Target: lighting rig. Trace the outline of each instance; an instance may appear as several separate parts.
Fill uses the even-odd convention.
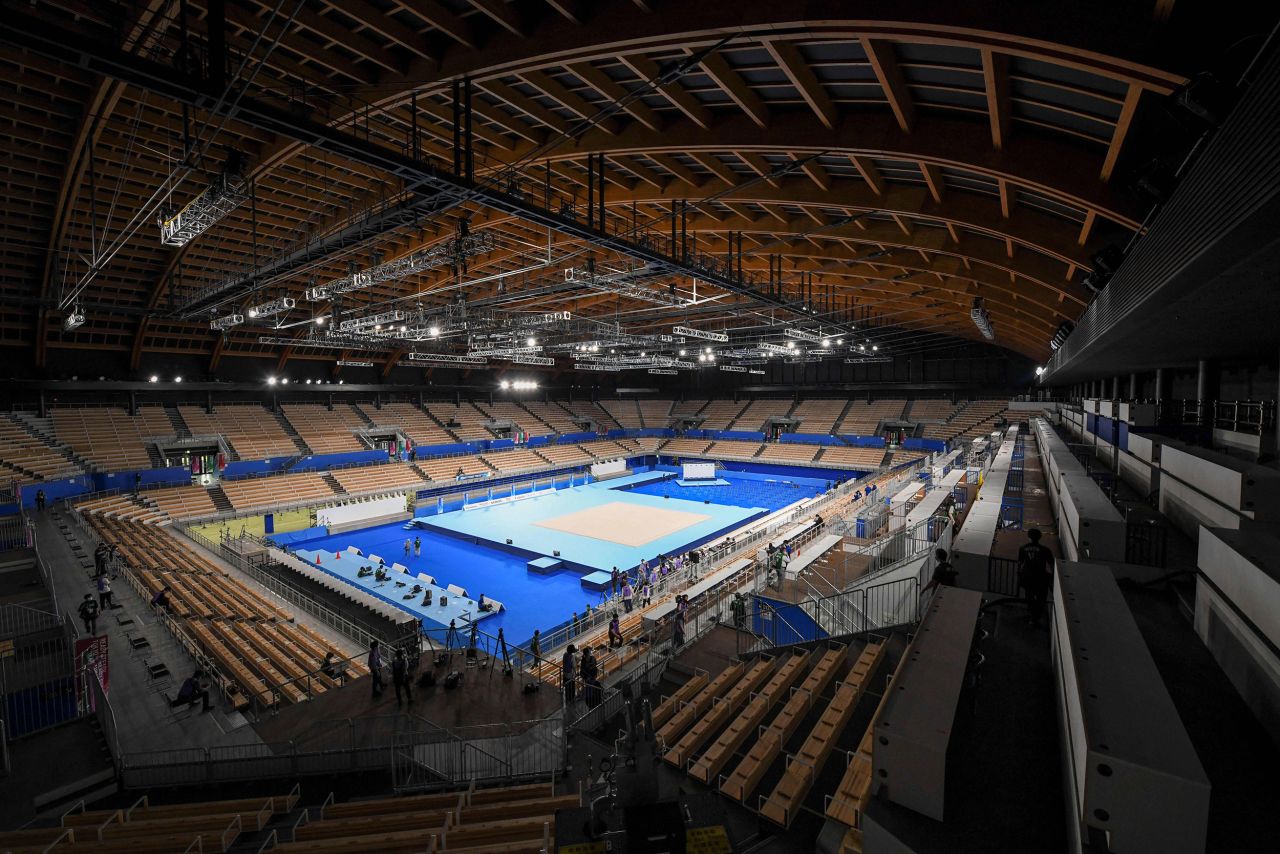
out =
[[[245,321],[245,315],[235,313],[213,318],[210,322],[210,330],[225,332],[237,326],[242,325]]]
[[[676,326],[671,330],[674,335],[711,341],[716,342],[728,342],[730,337],[726,334],[701,330],[685,326]]]
[[[373,266],[361,271],[353,271],[344,277],[306,289],[304,296],[308,301],[315,302],[331,300],[334,296],[367,288],[380,283],[396,280],[447,264],[463,267],[467,259],[490,252],[497,246],[497,239],[493,231],[483,231],[472,234],[461,228],[457,236],[437,245],[414,252],[400,258]]]
[[[639,279],[654,275],[646,268],[624,271],[600,273],[595,270],[593,262],[589,261],[585,267],[571,267],[564,270],[565,282],[579,284],[594,291],[614,294],[656,304],[672,306],[683,306],[687,302],[676,294],[673,284],[665,291],[649,287]]]
[[[222,172],[200,193],[178,212],[167,209],[161,211],[158,220],[160,231],[160,242],[165,246],[182,247],[206,231],[250,198],[251,184],[244,174],[242,157],[237,153],[231,153]]]
[[[989,340],[994,340],[995,336],[994,329],[987,311],[982,297],[975,297],[970,314],[972,320],[982,335]]]

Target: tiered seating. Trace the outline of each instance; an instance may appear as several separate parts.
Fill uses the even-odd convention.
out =
[[[484,426],[487,416],[469,402],[459,405],[443,402],[430,402],[425,405],[425,409],[438,421],[442,424],[461,442],[494,438],[493,434]]]
[[[915,400],[910,406],[908,418],[913,421],[920,421],[945,422],[956,412],[956,404],[946,400]]]
[[[642,426],[646,428],[666,428],[670,426],[671,420],[670,414],[672,406],[672,400],[639,400],[638,405],[641,417]]]
[[[689,769],[690,775],[706,784],[711,784],[740,747],[754,734],[766,715],[778,702],[782,701],[803,672],[809,661],[809,652],[795,649],[774,672],[769,681],[761,691],[753,696],[742,712],[732,717],[727,726],[717,739]]]
[[[571,419],[567,411],[557,403],[541,401],[530,401],[525,403],[526,408],[536,417],[546,424],[554,434],[579,432],[579,428]]]
[[[565,445],[545,445],[537,448],[535,452],[548,463],[556,465],[567,465],[587,463],[593,462],[596,458],[582,445],[563,444]]]
[[[327,802],[319,809],[307,811],[306,819],[295,827],[290,842],[279,843],[277,833],[263,850],[321,852],[401,852],[433,851],[538,852],[553,847],[556,810],[579,808],[582,804],[580,794],[555,795],[553,786],[545,783],[486,789],[479,789],[357,801],[335,804]]]
[[[1006,415],[1008,408],[1007,400],[978,400],[970,403],[947,425],[956,429],[955,436],[966,439],[980,437],[993,431],[998,420]]]
[[[81,457],[104,470],[150,469],[152,465],[145,440],[151,438],[174,435],[174,429],[162,407],[150,406],[141,408],[137,416],[131,416],[123,409],[112,407],[86,408],[80,409],[58,408],[51,411],[57,441],[70,447]]]
[[[671,415],[673,419],[680,417],[690,417],[696,415],[702,411],[709,401],[705,399],[697,399],[693,400],[686,400],[675,402],[671,409]]]
[[[896,451],[891,454],[890,465],[892,467],[903,465],[923,459],[926,455],[920,451],[912,450],[906,451]]]
[[[259,405],[220,405],[211,415],[198,406],[179,406],[179,412],[193,435],[222,435],[241,458],[248,460],[295,456],[299,454],[298,447],[272,414]]]
[[[662,449],[663,454],[679,455],[699,455],[705,453],[713,443],[706,440],[696,439],[676,438],[668,441]]]
[[[61,817],[61,826],[0,834],[0,851],[91,851],[106,854],[140,854],[171,851],[229,851],[241,836],[261,830],[270,822],[289,813],[299,801],[299,789],[296,785],[292,791],[285,795],[153,806],[145,795],[127,809],[69,811]]]
[[[321,404],[285,404],[281,407],[285,416],[313,453],[322,454],[367,450],[367,446],[356,437],[355,431],[365,427],[365,423],[349,404],[335,404],[332,410]]]
[[[745,671],[745,663],[735,662],[713,678],[700,690],[685,703],[675,710],[668,720],[660,726],[655,722],[656,734],[660,744],[668,747],[675,745],[680,738],[701,716],[706,714],[720,698],[724,696],[739,679]]]
[[[773,667],[774,659],[763,657],[756,661],[722,698],[697,719],[686,733],[670,746],[663,756],[664,760],[678,768],[684,768],[695,754],[699,753],[703,745],[734,716],[766,678]]]
[[[761,431],[767,418],[785,416],[792,410],[793,402],[788,399],[759,399],[751,402],[729,429],[740,430]]]
[[[857,448],[832,446],[823,448],[817,461],[823,464],[867,470],[873,470],[881,467],[885,454],[884,449],[876,448]]]
[[[737,402],[729,400],[711,400],[700,414],[704,420],[699,425],[701,429],[718,430],[729,429],[729,425],[733,423],[747,406],[746,402]]]
[[[601,440],[582,443],[575,446],[585,451],[597,459],[611,459],[623,456],[628,456],[638,453],[640,449],[639,443],[635,440]]]
[[[609,411],[599,403],[589,405],[588,416],[595,419],[601,429],[606,430],[618,429],[621,427]]]
[[[848,725],[858,701],[868,685],[871,675],[884,657],[884,644],[870,642],[862,651],[847,678],[838,688],[805,742],[789,763],[783,776],[769,796],[763,800],[760,810],[762,816],[784,827],[790,826],[840,736]]]
[[[465,475],[492,474],[493,469],[486,464],[480,456],[476,455],[460,456],[439,457],[420,459],[414,464],[430,481],[439,482],[447,482],[455,480],[460,469]]]
[[[607,400],[600,402],[601,407],[605,409],[616,423],[623,429],[638,429],[643,426],[640,410],[635,400]]]
[[[764,443],[741,441],[726,440],[714,442],[705,452],[709,455],[715,457],[750,458],[755,456]]]
[[[670,440],[667,440],[655,437],[645,437],[640,438],[617,440],[618,444],[628,448],[632,451],[638,453],[655,453],[661,449],[665,451],[664,444]]]
[[[720,785],[721,793],[745,803],[799,726],[816,700],[833,680],[846,651],[845,646],[830,646],[820,656],[798,690],[794,692],[772,720],[769,726],[755,741],[745,757],[739,762],[733,771]]]
[[[795,432],[814,434],[830,434],[849,401],[843,399],[809,399],[801,402],[791,415],[802,420]]]
[[[480,455],[482,459],[500,473],[508,473],[531,469],[543,468],[547,466],[547,461],[533,451],[522,449],[515,449],[506,451],[493,452]]]
[[[61,453],[29,433],[19,424],[9,418],[0,419],[0,467],[6,479],[13,477],[19,480],[50,480],[82,474],[81,468]]]
[[[375,425],[398,427],[417,446],[453,444],[456,440],[417,406],[407,402],[383,403],[381,410],[375,409],[372,405],[364,404],[358,406]]]
[[[532,436],[546,435],[554,431],[544,422],[514,401],[499,401],[493,403],[480,404],[477,408],[488,413],[492,420],[501,421],[510,421],[519,429]]]
[[[251,697],[263,706],[272,707],[281,699],[296,703],[313,694],[339,687],[337,682],[317,672],[330,644],[305,626],[291,624],[293,616],[229,574],[202,552],[158,527],[141,525],[91,514],[87,518],[103,541],[115,544],[129,566],[128,579],[148,601],[164,586],[170,587],[172,628],[198,659],[210,663],[225,695],[235,708],[247,707]],[[367,668],[355,660],[348,664],[348,676],[367,675]]]
[[[876,435],[880,422],[887,419],[901,419],[907,400],[880,400],[875,402],[859,401],[851,402],[843,418],[836,426],[834,433],[845,435]]]
[[[382,489],[389,490],[408,488],[418,488],[424,486],[424,478],[419,470],[407,464],[401,463],[333,470],[331,474],[346,493],[355,493]]]
[[[219,512],[207,488],[196,485],[191,485],[151,490],[148,490],[139,497],[143,502],[153,506],[170,519],[183,519],[214,515]]]
[[[221,486],[236,511],[248,510],[280,504],[302,502],[308,500],[323,500],[333,498],[336,493],[319,473],[302,473],[232,481],[222,481]]]
[[[770,443],[765,448],[758,457],[763,460],[773,460],[781,462],[812,462],[821,446],[797,444]]]
[[[870,798],[872,781],[874,730],[890,691],[886,690],[882,695],[879,703],[856,750],[849,753],[845,772],[834,793],[827,797],[824,811],[827,816],[848,826],[845,838],[845,850],[861,852],[862,845],[861,816]],[[908,658],[905,654],[899,662],[899,671]]]
[[[168,517],[158,510],[147,506],[130,495],[116,495],[103,498],[80,502],[74,506],[83,513],[149,524],[158,524],[166,521]]]

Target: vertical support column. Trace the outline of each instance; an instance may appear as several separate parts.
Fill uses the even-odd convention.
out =
[[[1128,400],[1137,400],[1139,389],[1138,376],[1137,372],[1131,372],[1129,377]]]
[[[1113,377],[1111,393],[1110,398],[1115,400],[1120,398],[1120,391],[1121,379],[1119,375]]]
[[[137,396],[135,390],[130,390],[129,395],[129,404],[128,411],[130,416],[136,416],[138,412]]]
[[[1197,361],[1197,382],[1196,391],[1199,408],[1198,425],[1203,426],[1211,421],[1208,411],[1209,402],[1208,398],[1209,390],[1208,385],[1209,381],[1208,374],[1208,360],[1202,359]]]

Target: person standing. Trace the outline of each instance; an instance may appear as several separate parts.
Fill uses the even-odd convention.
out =
[[[921,592],[922,597],[933,589],[940,586],[954,586],[957,575],[950,562],[948,552],[944,549],[936,549],[935,554],[935,568],[930,581]]]
[[[112,601],[113,592],[111,588],[110,579],[104,574],[99,576],[97,584],[98,588],[99,610],[104,611],[114,607]]]
[[[608,640],[610,648],[617,648],[624,646],[624,641],[620,626],[618,614],[615,611],[612,615],[608,628]]]
[[[421,537],[417,536],[414,540],[414,556],[417,557],[421,555]]]
[[[541,666],[540,629],[535,629],[529,645],[530,654],[532,658],[536,676],[540,678]]]
[[[392,670],[392,678],[397,700],[397,706],[402,705],[402,690],[410,705],[413,702],[407,662],[403,649],[397,648],[393,659]]]
[[[46,496],[43,489],[38,489],[37,491],[35,500],[36,504],[36,508],[38,512],[42,512],[45,508],[46,500]]]
[[[614,566],[611,572],[611,596],[616,595],[618,591],[619,573],[618,567]]]
[[[574,657],[576,647],[569,643],[562,657],[562,683],[566,705],[572,705],[576,696],[576,665]]]
[[[403,549],[405,557],[408,558],[410,554],[411,550],[411,543],[410,539],[406,538],[403,545]]]
[[[576,611],[573,611],[572,614],[568,629],[568,636],[571,638],[576,636],[578,628],[578,615]]]
[[[98,602],[94,601],[93,594],[86,593],[78,609],[78,613],[84,624],[88,636],[96,636],[96,621],[100,611],[100,607]]]
[[[624,609],[627,614],[632,611],[634,592],[629,577],[623,580],[622,590],[622,594]]]
[[[1028,622],[1034,626],[1040,625],[1044,617],[1047,594],[1052,578],[1054,563],[1053,555],[1048,548],[1040,544],[1041,532],[1035,527],[1027,531],[1029,542],[1021,547],[1018,554],[1019,566],[1019,583],[1025,589],[1028,602]]]
[[[372,695],[375,699],[380,696],[383,687],[382,672],[382,659],[379,641],[373,640],[371,643],[370,650],[367,661],[367,665],[372,679]]]
[[[674,623],[674,647],[678,649],[684,645],[685,641],[685,616],[683,612],[677,612]]]

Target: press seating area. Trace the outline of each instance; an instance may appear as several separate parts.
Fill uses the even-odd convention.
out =
[[[313,453],[322,454],[367,450],[367,446],[354,435],[354,431],[367,426],[350,404],[335,404],[332,410],[321,404],[284,404],[281,408],[285,416]]]
[[[406,463],[387,463],[389,464],[333,470],[331,474],[346,493],[356,493],[379,489],[393,490],[403,488],[419,488],[425,485],[421,471]]]
[[[56,437],[59,442],[72,448],[77,455],[105,471],[123,471],[153,468],[144,439],[174,435],[174,429],[161,406],[140,407],[138,416],[130,416],[125,409],[110,407],[72,408],[54,408],[51,413]]]
[[[241,511],[281,504],[332,498],[336,493],[319,473],[301,473],[222,482],[221,487],[236,510]]]
[[[164,586],[170,586],[171,628],[182,643],[217,676],[218,685],[234,708],[245,708],[252,698],[265,707],[275,707],[282,699],[291,703],[302,702],[314,694],[339,687],[337,681],[317,672],[325,654],[333,648],[326,640],[302,624],[295,624],[293,615],[229,574],[200,550],[159,528],[91,515],[86,517],[103,541],[116,545],[128,565],[128,580],[147,601]],[[348,678],[367,674],[367,668],[355,660],[348,665]]]
[[[764,443],[743,441],[726,440],[714,442],[707,451],[708,454],[719,457],[752,458],[762,447]]]
[[[842,420],[838,423],[834,432],[841,435],[876,435],[880,422],[887,419],[900,419],[906,406],[907,400],[879,400],[870,402],[864,401],[852,401]]]
[[[848,403],[846,399],[807,399],[798,404],[791,416],[802,420],[799,426],[794,428],[794,432],[813,434],[831,434],[836,424]]]
[[[73,476],[83,473],[81,468],[62,454],[28,432],[9,417],[0,419],[0,469],[6,479],[11,477],[20,481],[31,480],[50,480]]]
[[[717,430],[726,430],[749,405],[744,401],[720,400],[711,400],[700,414],[704,420],[699,424],[700,429]]]
[[[828,446],[823,448],[816,460],[820,463],[870,470],[878,469],[882,464],[885,454],[884,448],[857,448],[833,446]]]
[[[295,456],[299,454],[298,447],[271,413],[258,404],[241,405],[219,405],[211,414],[196,406],[178,406],[180,414],[193,435],[205,435],[222,434],[241,459],[250,460]]]
[[[786,416],[795,404],[789,399],[757,399],[748,404],[746,408],[729,429],[753,431],[761,431],[767,418]]]
[[[377,426],[396,426],[412,441],[415,446],[451,444],[455,442],[454,438],[414,404],[402,402],[383,403],[380,410],[369,404],[360,404],[358,408]]]
[[[464,455],[460,456],[438,457],[420,459],[414,464],[428,479],[434,482],[449,482],[455,480],[460,468],[466,475],[481,474],[493,474],[493,469],[486,464],[479,455]]]
[[[89,851],[105,854],[144,854],[181,851],[227,852],[243,835],[256,832],[287,815],[299,801],[299,788],[295,785],[290,793],[272,797],[260,797],[153,806],[146,795],[125,809],[83,810],[83,801],[62,815],[58,826],[32,828],[0,834],[0,852]]]
[[[670,414],[672,406],[672,401],[668,399],[664,400],[645,400],[637,401],[641,417],[642,427],[647,428],[666,428],[670,426],[671,419]]]
[[[474,784],[466,790],[332,803],[332,794],[320,807],[308,809],[291,831],[277,831],[263,847],[263,851],[336,852],[419,852],[423,851],[524,852],[531,854],[554,848],[555,811],[582,807],[580,794],[556,795],[552,784],[541,783],[477,789]]]
[[[148,490],[139,495],[141,502],[153,506],[167,517],[174,520],[213,515],[219,512],[208,490],[204,486],[190,485]]]
[[[525,403],[526,409],[550,428],[550,432],[558,434],[578,432],[579,428],[571,419],[569,413],[557,403],[550,403],[542,401],[529,401]]]
[[[640,410],[635,400],[607,400],[600,402],[600,406],[607,411],[613,420],[623,429],[640,429],[643,425]]]
[[[457,441],[465,442],[469,441],[494,438],[493,434],[482,424],[488,417],[468,401],[460,405],[443,402],[430,402],[424,405],[430,415],[442,424]]]
[[[515,449],[506,451],[492,452],[480,455],[482,459],[500,473],[506,473],[545,467],[547,463],[533,451],[521,449]]]
[[[812,462],[822,446],[798,444],[768,443],[759,456],[760,460],[773,460],[781,462]]]

